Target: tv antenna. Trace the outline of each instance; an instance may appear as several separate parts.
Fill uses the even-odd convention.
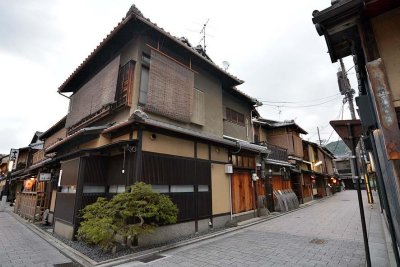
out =
[[[230,64],[228,61],[223,61],[222,64],[225,71],[229,68]]]
[[[207,21],[203,24],[202,31],[201,29],[200,34],[202,34],[202,38],[200,39],[199,43],[203,42],[203,48],[205,53],[206,51],[206,27],[209,21],[209,19],[207,19]]]

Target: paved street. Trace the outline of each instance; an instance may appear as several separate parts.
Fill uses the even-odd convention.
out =
[[[344,191],[311,206],[269,221],[264,222],[236,232],[192,245],[161,253],[165,257],[148,263],[134,262],[122,265],[123,266],[193,266],[365,266],[365,256],[356,191]],[[379,208],[379,204],[375,204],[374,209],[370,209],[368,205],[364,205],[369,232],[372,260],[372,266],[388,266],[387,254]],[[366,195],[363,191],[364,202],[366,202]]]
[[[72,261],[62,254],[55,248],[38,236],[19,222],[8,212],[0,212],[0,267],[35,266],[54,266],[54,264],[67,263]]]
[[[231,266],[365,266],[365,257],[356,191],[346,191],[307,207],[268,221],[263,222],[228,234],[161,253],[163,258],[146,263],[135,261],[121,265],[121,267],[138,266]],[[0,212],[0,267],[11,266],[52,266],[56,264],[72,262],[67,257],[23,225],[8,212]],[[372,261],[372,266],[389,266],[388,256],[383,231],[377,195],[374,209],[365,204],[365,209],[370,242]],[[366,203],[365,192],[363,192],[364,202]]]

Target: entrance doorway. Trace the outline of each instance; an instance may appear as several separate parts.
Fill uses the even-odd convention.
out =
[[[232,203],[233,213],[239,213],[255,209],[254,208],[254,193],[253,189],[251,176],[250,172],[242,171],[234,171],[232,178]]]

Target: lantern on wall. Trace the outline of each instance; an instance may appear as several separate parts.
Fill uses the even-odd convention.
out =
[[[31,178],[24,181],[24,190],[27,191],[31,191],[35,182],[35,179],[33,178]]]

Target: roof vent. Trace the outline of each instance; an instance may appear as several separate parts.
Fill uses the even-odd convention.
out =
[[[134,13],[135,15],[143,17],[143,15],[141,11],[133,4],[132,4],[126,15],[127,18],[131,13]]]

